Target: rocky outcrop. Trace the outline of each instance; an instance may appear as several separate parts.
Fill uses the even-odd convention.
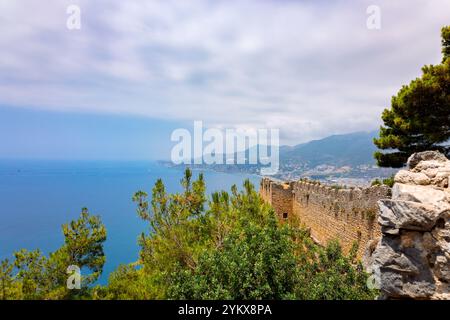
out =
[[[369,259],[369,269],[373,274],[380,287],[383,298],[392,299],[401,298],[424,299],[450,299],[450,191],[449,187],[450,167],[450,161],[443,155],[437,152],[429,151],[412,155],[408,160],[408,170],[400,170],[395,177],[395,184],[392,191],[392,199],[378,201],[379,211],[378,222],[381,226],[382,236]]]

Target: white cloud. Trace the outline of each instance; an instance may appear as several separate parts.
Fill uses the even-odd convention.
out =
[[[0,4],[0,104],[66,111],[123,113],[179,120],[203,120],[206,125],[246,127],[263,127],[272,126],[280,128],[284,142],[299,142],[335,133],[372,129],[378,127],[381,109],[389,105],[390,98],[401,86],[420,74],[421,65],[440,62],[440,28],[450,21],[450,2],[446,0],[427,0],[376,1],[382,12],[382,29],[378,31],[366,29],[366,8],[373,3],[369,1],[338,1],[331,5],[323,1],[118,1],[73,1],[3,0]],[[77,3],[81,8],[82,28],[79,32],[66,29],[66,6]]]

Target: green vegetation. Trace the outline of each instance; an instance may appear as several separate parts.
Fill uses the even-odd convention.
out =
[[[365,215],[366,219],[370,220],[368,221],[373,221],[375,220],[377,216],[377,212],[376,211],[372,209],[371,211],[370,209],[365,211]]]
[[[293,221],[289,224],[281,224],[270,206],[264,203],[250,182],[246,180],[240,193],[234,185],[230,193],[216,191],[208,201],[205,195],[205,186],[202,175],[194,182],[188,169],[182,182],[183,192],[179,194],[166,194],[163,181],[157,181],[150,204],[144,192],[137,192],[133,198],[137,205],[138,214],[149,223],[150,233],[141,236],[140,269],[124,268],[114,273],[105,292],[107,298],[213,299],[373,299],[377,294],[366,287],[367,276],[355,259],[354,254],[348,257],[344,255],[338,243],[333,241],[324,249],[313,243],[307,231]],[[127,290],[118,289],[126,286]]]
[[[357,245],[348,256],[344,255],[338,242],[334,241],[324,248],[314,244],[308,232],[292,219],[287,223],[279,222],[272,208],[264,202],[249,181],[244,182],[242,192],[234,185],[230,192],[216,192],[208,199],[205,194],[205,184],[202,174],[193,182],[191,170],[187,169],[181,183],[183,189],[180,193],[168,194],[162,181],[158,180],[154,187],[150,202],[145,192],[139,191],[133,197],[139,217],[148,222],[149,231],[140,235],[138,242],[141,248],[139,261],[130,265],[123,265],[110,274],[107,286],[92,286],[100,274],[105,260],[102,247],[106,232],[98,217],[91,217],[85,209],[78,220],[62,227],[66,239],[63,246],[47,258],[38,251],[19,251],[13,264],[6,260],[0,263],[0,299],[15,299],[374,299],[378,292],[366,288],[367,276],[360,263],[355,260]],[[66,285],[66,267],[71,264],[82,266],[82,290],[67,290]],[[88,269],[92,273],[84,275]]]
[[[349,187],[345,185],[333,184],[334,185],[330,185],[330,188],[333,190],[341,190],[352,189],[355,187]]]
[[[322,184],[319,180],[315,180],[311,179],[304,177],[306,178],[300,178],[299,181],[301,182],[308,183],[316,185],[322,185]]]
[[[441,65],[427,65],[422,68],[422,76],[414,80],[408,85],[402,87],[396,96],[392,97],[391,108],[383,110],[382,119],[385,125],[380,128],[380,137],[373,140],[376,145],[380,149],[389,151],[384,153],[377,151],[374,155],[379,165],[383,167],[401,167],[405,164],[407,159],[412,153],[429,150],[438,150],[446,154],[450,152],[450,148],[447,143],[450,138],[450,26],[442,28],[442,47],[443,59]]]
[[[378,186],[385,185],[392,188],[394,184],[394,175],[393,175],[389,177],[381,180],[377,178],[378,179],[374,179],[371,183],[371,186]]]
[[[11,264],[7,259],[0,262],[0,299],[76,299],[89,298],[91,293],[91,286],[101,274],[106,259],[103,250],[103,243],[106,239],[106,230],[99,217],[90,215],[84,207],[79,219],[63,226],[62,228],[65,239],[64,244],[57,250],[47,257],[42,254],[40,250],[30,251],[23,249],[15,253],[15,260]],[[82,270],[81,285],[80,290],[68,290],[67,285],[68,276],[67,268],[72,265],[76,265]]]

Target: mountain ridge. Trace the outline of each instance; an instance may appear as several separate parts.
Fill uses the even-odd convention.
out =
[[[338,134],[329,136],[322,139],[318,139],[286,148],[285,146],[280,147],[280,162],[287,161],[300,161],[305,162],[310,166],[315,166],[323,164],[338,166],[350,165],[353,166],[367,164],[376,164],[372,154],[377,150],[372,139],[378,136],[378,130],[361,131],[344,134]]]
[[[377,149],[372,140],[378,136],[378,129],[369,131],[361,131],[344,134],[337,134],[292,146],[282,145],[279,149],[279,171],[270,177],[285,180],[295,180],[303,178],[310,178],[334,184],[358,185],[358,186],[370,184],[375,179],[390,177],[396,170],[389,168],[379,168],[376,164],[373,154]],[[198,169],[211,169],[217,171],[232,173],[242,173],[259,174],[263,164],[248,164],[249,154],[258,150],[258,145],[233,154],[222,154],[223,160],[233,158],[235,163],[238,156],[246,160],[246,164],[211,164],[189,165]]]

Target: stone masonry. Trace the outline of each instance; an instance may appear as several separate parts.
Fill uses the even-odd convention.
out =
[[[427,151],[414,154],[408,159],[408,170],[401,170],[396,174],[394,186],[391,190],[383,185],[362,189],[341,189],[306,181],[288,182],[279,182],[266,178],[261,180],[260,193],[262,198],[273,206],[278,216],[284,220],[297,217],[303,225],[309,228],[312,238],[318,243],[324,245],[330,240],[337,239],[347,253],[355,241],[359,242],[358,257],[362,259],[367,271],[372,273],[371,283],[379,287],[382,299],[450,299],[450,160],[438,152]]]
[[[408,160],[408,170],[400,170],[395,177],[395,182],[392,192],[392,199],[388,199],[379,201],[380,213],[378,219],[382,232],[382,237],[367,262],[369,267],[368,271],[372,272],[379,285],[382,294],[381,298],[390,299],[450,299],[450,191],[449,187],[450,179],[450,161],[443,155],[437,152],[427,151],[414,154]]]
[[[366,188],[342,189],[305,181],[287,182],[278,182],[264,177],[261,182],[260,191],[262,198],[273,206],[280,219],[288,219],[293,216],[299,218],[300,222],[309,229],[312,237],[318,243],[324,245],[329,241],[335,239],[339,240],[345,252],[349,251],[355,241],[359,242],[358,258],[362,258],[367,246],[375,239],[381,237],[381,229],[377,222],[377,200],[390,197],[390,189],[385,186],[377,186]]]

